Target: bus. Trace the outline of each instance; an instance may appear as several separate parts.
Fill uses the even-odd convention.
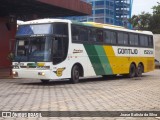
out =
[[[78,83],[80,77],[99,76],[107,77],[111,76],[122,75],[127,76],[130,78],[137,77],[141,77],[143,73],[148,72],[154,70],[154,47],[153,36],[152,32],[146,31],[130,30],[123,27],[106,24],[97,23],[93,22],[77,22],[69,20],[61,19],[42,19],[38,20],[28,21],[19,25],[16,35],[16,43],[15,48],[14,59],[12,63],[13,67],[12,72],[14,78],[21,78],[38,79],[42,81],[40,82],[46,83],[52,80],[69,79],[73,83]]]

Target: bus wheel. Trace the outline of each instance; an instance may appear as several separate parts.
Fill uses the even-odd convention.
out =
[[[79,68],[79,66],[78,65],[74,65],[72,69],[71,76],[71,81],[70,79],[71,83],[75,84],[79,82],[80,73]]]
[[[43,79],[41,79],[41,82],[44,83],[49,83],[49,80]]]
[[[128,77],[132,78],[135,77],[136,72],[136,68],[134,64],[131,64],[130,67]]]
[[[143,69],[143,68],[142,64],[139,64],[136,70],[136,72],[135,76],[138,77],[142,77]]]

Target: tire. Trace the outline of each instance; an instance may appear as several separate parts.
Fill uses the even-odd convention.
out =
[[[136,70],[136,72],[135,76],[138,77],[142,77],[143,69],[143,68],[142,64],[139,64]]]
[[[50,80],[43,79],[41,79],[41,82],[45,84],[50,82],[48,81]]]
[[[136,73],[136,68],[134,64],[131,64],[130,67],[128,77],[131,78],[135,77]]]
[[[79,68],[79,66],[78,65],[74,65],[71,72],[71,79],[70,80],[72,84],[75,84],[79,82],[80,73]]]

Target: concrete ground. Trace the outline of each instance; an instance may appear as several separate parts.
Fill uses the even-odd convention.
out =
[[[121,76],[113,78],[106,79],[98,78],[82,79],[79,84],[69,84],[68,81],[53,81],[47,84],[42,84],[39,80],[25,79],[0,79],[0,111],[160,111],[160,70],[156,70],[152,72],[146,73],[140,78],[133,78],[133,79],[121,77]],[[36,118],[38,120],[72,120],[124,120],[122,119],[129,120],[156,120],[160,119],[160,117],[153,116],[155,117],[91,117],[48,117]],[[19,118],[13,118],[15,120],[20,120],[24,119],[27,120],[31,120],[35,118]],[[4,119],[11,120],[12,118],[0,117],[0,120]]]

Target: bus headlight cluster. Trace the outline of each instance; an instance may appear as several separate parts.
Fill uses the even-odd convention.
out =
[[[15,65],[14,64],[13,69],[19,69],[19,66]]]
[[[38,75],[45,76],[45,73],[43,72],[38,72]]]
[[[13,78],[14,77],[18,77],[18,72],[14,71],[12,71]]]

